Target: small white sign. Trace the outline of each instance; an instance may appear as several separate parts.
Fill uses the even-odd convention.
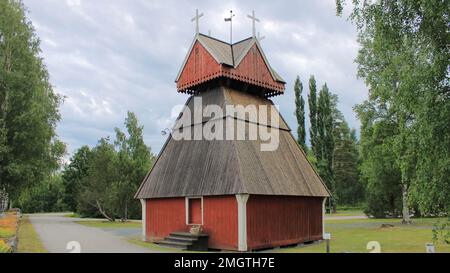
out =
[[[427,243],[426,246],[426,252],[429,253],[435,253],[435,248],[434,244],[430,243]]]
[[[331,240],[331,233],[324,233],[324,237],[323,235],[324,240]]]

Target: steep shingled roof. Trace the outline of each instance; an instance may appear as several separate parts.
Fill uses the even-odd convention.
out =
[[[256,140],[175,140],[171,135],[162,149],[152,169],[145,178],[135,197],[139,199],[191,196],[201,196],[247,194],[291,196],[329,197],[330,195],[326,187],[307,159],[306,155],[296,142],[280,114],[280,122],[278,126],[271,124],[260,124],[256,125],[266,129],[275,130],[279,133],[279,147],[274,151],[261,151],[261,145],[264,141],[260,139]],[[188,99],[186,106],[192,113],[194,109],[194,97],[203,97],[204,106],[214,104],[223,107],[227,105],[273,105],[272,101],[244,92],[221,86]],[[210,120],[217,127],[222,125],[224,130],[228,130],[231,124],[223,121],[231,121],[232,126],[249,125],[249,119],[223,115]],[[180,115],[173,130],[184,130],[190,126],[194,131],[203,129],[207,120],[203,120],[199,123],[182,121],[184,115]]]

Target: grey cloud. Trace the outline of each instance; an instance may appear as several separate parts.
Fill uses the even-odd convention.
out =
[[[172,107],[185,102],[188,96],[176,93],[174,79],[193,38],[194,25],[189,21],[197,8],[206,15],[201,20],[201,31],[207,33],[209,29],[215,37],[229,41],[229,25],[222,20],[232,8],[236,14],[233,33],[235,41],[248,37],[251,33],[251,25],[246,16],[253,8],[261,21],[257,29],[267,38],[261,43],[273,67],[288,81],[286,95],[274,98],[274,102],[280,105],[280,110],[291,127],[295,128],[293,93],[293,81],[298,73],[306,84],[310,74],[314,74],[320,84],[327,82],[331,90],[339,95],[341,109],[352,127],[360,127],[352,111],[353,105],[359,103],[368,95],[362,81],[355,79],[356,67],[353,61],[357,51],[356,36],[353,26],[345,20],[335,16],[334,1],[176,1],[172,0],[158,1],[136,0],[132,1],[104,0],[89,1],[85,0],[23,0],[30,12],[30,17],[42,41],[42,54],[48,67],[55,90],[67,97],[61,109],[63,119],[57,130],[62,139],[69,144],[70,153],[84,144],[95,145],[100,137],[114,136],[113,127],[122,127],[127,110],[134,111],[145,128],[145,139],[155,152],[159,151],[165,140],[159,132],[173,122]]]

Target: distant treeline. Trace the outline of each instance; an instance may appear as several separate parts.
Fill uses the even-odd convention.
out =
[[[101,138],[97,145],[91,149],[87,146],[83,146],[76,151],[61,173],[57,173],[23,191],[18,201],[18,205],[26,212],[36,212],[69,211],[75,212],[84,217],[103,217],[112,221],[118,219],[123,220],[141,218],[140,202],[134,199],[134,195],[143,179],[153,163],[154,157],[150,149],[143,141],[143,127],[139,126],[137,118],[133,113],[129,112],[125,121],[126,133],[117,128],[115,129],[116,135],[115,140],[110,142],[109,138]]]
[[[327,206],[335,212],[337,205],[355,206],[360,205],[365,201],[364,194],[364,186],[361,181],[361,177],[359,169],[359,143],[357,139],[355,129],[350,129],[343,115],[339,110],[337,106],[338,102],[338,95],[330,93],[327,83],[323,85],[319,92],[317,92],[317,85],[315,77],[311,76],[309,80],[308,89],[308,97],[310,129],[309,128],[310,145],[306,145],[306,127],[305,100],[303,97],[303,84],[298,76],[295,82],[294,87],[296,109],[295,113],[298,123],[297,132],[299,145],[303,148],[308,155],[309,160],[317,170],[322,179],[332,194],[332,197]]]

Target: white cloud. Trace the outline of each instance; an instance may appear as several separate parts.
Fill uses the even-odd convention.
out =
[[[81,4],[81,0],[66,0],[67,5],[71,7],[73,7],[80,6]]]
[[[114,136],[113,127],[122,127],[127,110],[135,112],[144,127],[145,139],[157,153],[166,139],[159,134],[161,130],[172,126],[179,111],[173,109],[173,105],[183,105],[188,96],[176,93],[174,79],[193,38],[195,26],[190,21],[197,8],[206,15],[200,20],[200,29],[204,34],[211,30],[214,37],[229,41],[229,24],[222,19],[228,16],[231,8],[236,15],[233,25],[234,42],[247,37],[251,34],[251,22],[246,16],[254,8],[262,23],[257,23],[258,31],[267,38],[261,42],[270,63],[288,83],[285,95],[273,99],[280,106],[280,110],[291,127],[295,128],[293,92],[293,81],[298,73],[306,86],[310,74],[315,74],[319,84],[327,82],[331,90],[339,95],[341,101],[340,106],[351,126],[360,127],[352,111],[353,105],[362,101],[367,96],[363,83],[355,77],[356,67],[353,61],[358,49],[354,27],[344,19],[336,17],[333,1],[293,1],[283,5],[273,1],[179,1],[171,0],[159,1],[137,0],[132,1],[106,0],[87,1],[77,0],[56,1],[52,0],[23,0],[30,11],[29,15],[42,41],[43,56],[50,73],[51,81],[58,92],[68,97],[61,108],[62,120],[58,127],[58,132],[63,141],[68,142],[70,152],[84,144],[95,145],[100,137]]]

